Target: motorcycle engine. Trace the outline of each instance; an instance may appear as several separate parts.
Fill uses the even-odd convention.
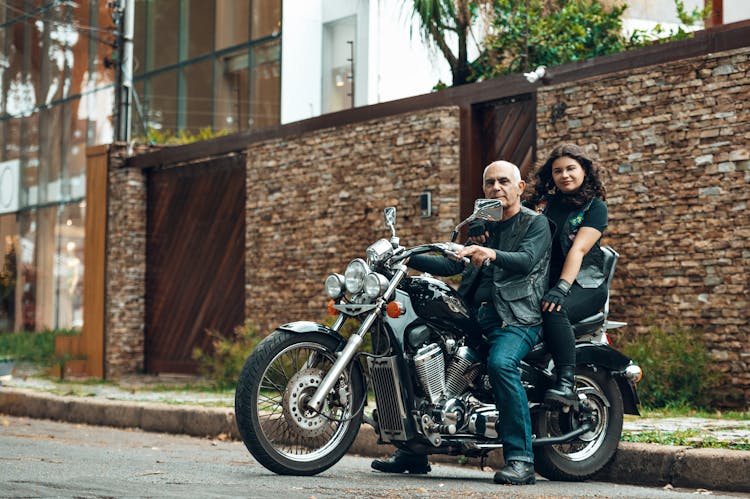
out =
[[[474,411],[466,409],[468,399],[473,398],[470,393],[466,393],[467,388],[476,380],[481,370],[481,358],[478,353],[466,345],[457,347],[450,339],[442,345],[436,342],[431,343],[419,348],[413,358],[417,379],[424,392],[426,399],[431,406],[429,411],[438,425],[450,425],[457,429],[461,429],[468,424],[467,414]],[[469,404],[472,408],[474,403]]]

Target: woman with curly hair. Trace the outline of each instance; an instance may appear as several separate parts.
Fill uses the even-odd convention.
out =
[[[544,340],[550,349],[555,362],[557,379],[555,385],[545,393],[545,401],[569,405],[577,404],[575,389],[575,338],[571,324],[598,312],[606,302],[607,292],[603,253],[598,243],[608,223],[608,211],[605,202],[605,191],[593,162],[580,147],[572,144],[564,144],[555,148],[536,174],[535,189],[528,204],[545,215],[554,225],[549,280],[550,288],[542,298]]]

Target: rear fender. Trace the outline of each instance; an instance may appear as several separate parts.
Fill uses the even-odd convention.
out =
[[[631,364],[631,359],[609,345],[585,343],[576,344],[576,365],[590,365],[605,369],[611,373],[617,383],[623,397],[624,411],[627,414],[640,415],[638,408],[640,402],[636,388],[635,383],[624,376],[624,371],[627,366]]]

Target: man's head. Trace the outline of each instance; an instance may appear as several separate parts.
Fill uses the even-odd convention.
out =
[[[526,183],[522,180],[520,172],[517,166],[507,161],[495,161],[487,166],[484,171],[483,178],[483,189],[485,197],[491,199],[500,199],[503,204],[503,220],[508,219],[520,211],[521,205],[521,196],[525,187]]]

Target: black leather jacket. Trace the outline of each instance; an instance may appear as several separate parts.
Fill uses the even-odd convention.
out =
[[[549,227],[545,222],[545,232],[535,243],[540,251],[535,252],[534,258],[526,269],[507,268],[499,264],[501,254],[491,266],[494,285],[493,304],[504,325],[517,326],[534,326],[542,323],[541,300],[547,286],[551,239]],[[440,256],[416,255],[409,260],[409,266],[417,270],[443,276],[454,275],[462,272],[462,282],[457,292],[470,304],[480,271],[477,267],[470,265],[465,268],[463,264]],[[526,236],[533,219],[540,215],[523,206],[518,215],[513,218],[513,225],[503,232],[506,236],[501,239],[491,236],[488,246],[499,252],[516,252]]]

